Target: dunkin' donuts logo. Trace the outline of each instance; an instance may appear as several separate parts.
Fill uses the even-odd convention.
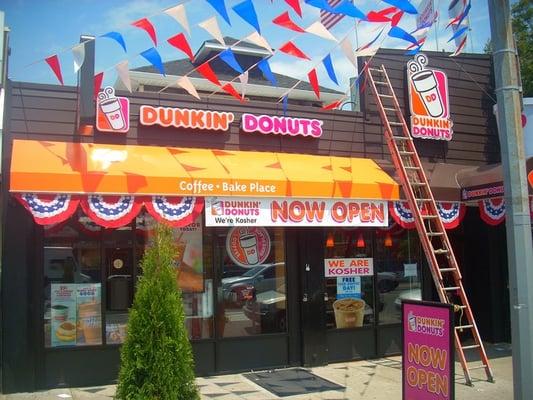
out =
[[[411,114],[411,133],[414,138],[418,138],[440,140],[444,140],[448,141],[452,139],[453,133],[452,129],[453,123],[450,119],[450,113],[447,76],[444,72],[437,70],[426,68],[429,59],[423,54],[418,54],[415,58],[408,63],[408,76],[409,98]]]
[[[410,332],[414,332],[432,336],[437,336],[442,337],[445,331],[444,330],[445,320],[443,319],[426,317],[417,315],[411,311],[408,315],[408,329]]]
[[[123,133],[129,131],[129,102],[128,98],[115,96],[114,88],[110,87],[105,87],[98,95],[97,99],[96,116],[96,126],[99,131]]]
[[[242,267],[252,267],[264,263],[270,254],[271,246],[271,241],[267,230],[262,227],[234,227],[229,230],[226,240],[226,249],[228,254],[233,262]]]

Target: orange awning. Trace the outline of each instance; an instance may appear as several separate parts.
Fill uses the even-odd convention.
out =
[[[252,152],[166,147],[14,140],[10,176],[10,192],[128,194],[143,195],[274,197],[317,198],[346,198],[394,200],[399,198],[399,188],[396,182],[372,160],[364,159],[266,152]]]

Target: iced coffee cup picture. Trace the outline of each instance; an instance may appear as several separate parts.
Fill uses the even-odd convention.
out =
[[[254,234],[245,234],[240,236],[239,241],[240,239],[240,246],[244,251],[248,264],[253,265],[258,264],[258,257],[257,240]]]
[[[438,83],[434,73],[432,70],[422,70],[412,75],[411,78],[414,88],[420,96],[427,111],[432,117],[441,117],[444,113],[444,109],[441,97],[438,88]]]
[[[86,302],[78,305],[78,318],[79,328],[85,340],[85,344],[101,344],[101,319],[100,308],[101,306],[99,302]]]
[[[333,303],[333,307],[335,318],[336,328],[351,328],[363,326],[364,313],[365,305],[365,301],[361,299],[349,298],[337,300]]]
[[[97,128],[102,131],[115,132],[126,132],[129,128],[129,102],[127,98],[120,97],[116,97],[112,87],[107,87],[98,94],[97,109]]]
[[[65,322],[68,317],[69,309],[67,306],[58,304],[51,307],[51,314],[54,321],[61,322]]]
[[[125,128],[126,124],[122,110],[121,105],[118,98],[110,98],[112,99],[107,99],[100,102],[99,106],[113,130],[121,130]]]

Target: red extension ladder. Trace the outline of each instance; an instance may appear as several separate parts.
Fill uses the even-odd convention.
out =
[[[493,376],[485,350],[463,287],[461,273],[444,227],[438,213],[437,207],[417,152],[387,73],[383,65],[379,68],[370,68],[367,64],[367,71],[368,81],[374,95],[384,128],[386,140],[398,175],[401,181],[402,187],[415,220],[417,231],[427,259],[440,301],[444,303],[453,304],[455,312],[460,314],[459,323],[455,328],[455,346],[468,385],[472,385],[470,371],[474,369],[484,369],[489,382],[493,382]],[[470,366],[465,356],[465,350],[478,351],[481,365]],[[466,330],[470,331],[475,343],[466,345],[462,342]],[[461,323],[463,314],[466,318],[466,323]]]

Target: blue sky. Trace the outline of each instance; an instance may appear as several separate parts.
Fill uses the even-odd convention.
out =
[[[11,30],[10,39],[11,55],[9,61],[9,75],[12,80],[45,83],[57,83],[56,79],[44,61],[45,57],[58,53],[66,85],[76,84],[70,48],[79,42],[80,34],[101,35],[111,31],[118,31],[124,36],[128,49],[127,55],[113,40],[102,38],[96,39],[96,72],[105,71],[104,84],[113,84],[117,78],[113,66],[128,58],[131,69],[148,63],[137,54],[153,46],[145,32],[130,26],[131,22],[147,16],[156,28],[159,44],[158,49],[164,62],[183,57],[183,54],[166,43],[166,39],[182,31],[181,27],[175,20],[164,14],[163,10],[181,3],[185,4],[191,29],[190,43],[194,53],[204,40],[213,39],[207,32],[197,26],[198,23],[216,15],[223,35],[241,39],[253,32],[253,28],[241,19],[230,7],[243,0],[225,0],[232,25],[228,25],[205,0],[76,0],[10,0],[3,3],[0,7],[5,13],[6,23]],[[275,49],[290,39],[307,54],[311,57],[311,61],[300,60],[281,54],[275,54],[271,60],[273,71],[304,79],[310,69],[319,64],[321,59],[330,53],[342,87],[354,73],[352,66],[334,42],[318,38],[309,34],[299,34],[274,25],[270,21],[282,12],[289,10],[293,21],[304,28],[320,18],[317,9],[307,5],[301,0],[304,18],[300,18],[283,0],[253,0],[264,36]],[[490,34],[487,0],[472,0],[470,41],[467,46],[467,52],[481,52]],[[446,42],[451,35],[451,30],[446,30],[448,0],[434,0],[441,13],[441,17],[430,33],[424,49],[434,50],[438,41],[439,50],[454,51],[454,45]],[[353,19],[346,18],[331,30],[338,40],[348,36],[355,38]],[[376,35],[375,24],[359,23],[357,29],[359,44],[364,44]],[[355,0],[355,4],[365,12],[390,6],[379,0]],[[407,43],[388,38],[382,43],[382,47],[406,48]],[[412,30],[415,24],[413,16],[406,15],[400,24],[405,30]],[[324,70],[319,67],[319,84],[336,88],[326,76]],[[416,7],[422,0],[411,0]]]

